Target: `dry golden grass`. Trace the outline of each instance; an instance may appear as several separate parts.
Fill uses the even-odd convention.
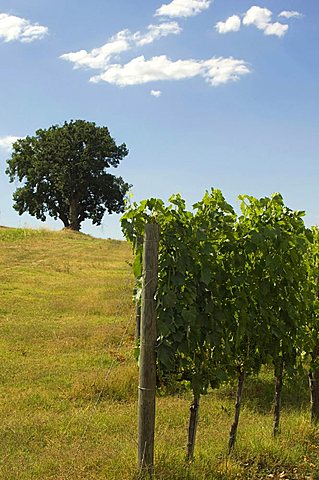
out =
[[[131,300],[133,281],[130,271],[131,251],[125,242],[94,239],[88,236],[64,231],[58,232],[0,228],[0,420],[0,480],[57,480],[136,479],[137,366],[133,357],[134,339],[134,311]],[[170,397],[160,395],[157,401],[155,478],[159,480],[244,479],[319,479],[319,434],[309,426],[306,385],[303,379],[285,389],[282,434],[275,442],[271,437],[271,413],[272,387],[270,374],[265,371],[262,377],[248,382],[242,414],[236,451],[230,458],[226,456],[227,436],[233,413],[234,389],[232,385],[211,393],[202,400],[195,462],[186,467],[184,462],[190,394]]]

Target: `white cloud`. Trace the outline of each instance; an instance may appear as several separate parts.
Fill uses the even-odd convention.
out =
[[[272,13],[269,9],[256,6],[252,6],[246,13],[243,20],[243,24],[246,25],[253,25],[255,26],[259,29],[264,30],[271,21],[272,19]]]
[[[149,25],[146,33],[137,32],[133,34],[128,30],[122,30],[112,37],[110,38],[108,42],[99,48],[95,48],[89,52],[86,50],[79,50],[81,51],[67,53],[60,56],[61,59],[68,61],[74,64],[74,69],[84,67],[94,69],[103,69],[110,64],[112,57],[124,52],[130,50],[135,46],[142,46],[151,43],[160,38],[173,34],[179,34],[182,30],[182,29],[175,20],[174,22],[168,22],[157,25]]]
[[[172,34],[181,34],[182,29],[176,21],[172,22],[161,23],[157,25],[152,24],[148,26],[148,32],[144,34],[140,32],[136,32],[132,37],[136,44],[136,45],[141,46],[152,43],[156,40],[162,37],[165,37]]]
[[[258,6],[252,6],[246,13],[243,19],[243,24],[247,26],[252,25],[256,26],[259,29],[264,31],[265,35],[275,35],[279,37],[283,36],[287,31],[289,27],[285,25],[278,22],[272,23],[272,12],[266,8],[262,8]]]
[[[0,137],[0,149],[4,150],[6,153],[10,153],[12,148],[12,144],[22,137],[10,136],[6,136],[4,137]]]
[[[209,60],[202,62],[203,68],[203,76],[206,80],[210,84],[215,87],[220,85],[225,84],[231,81],[238,81],[240,77],[251,72],[248,65],[246,61],[235,59],[232,57],[226,58],[220,57],[218,58],[213,58]]]
[[[74,68],[86,67],[94,69],[103,69],[110,61],[113,56],[131,49],[131,35],[129,30],[122,30],[115,35],[105,44],[99,48],[95,48],[89,52],[85,50],[81,50],[76,52],[72,52],[61,55],[60,58],[74,63]]]
[[[222,57],[205,60],[193,60],[195,59],[173,61],[165,55],[156,56],[148,60],[143,56],[139,56],[124,64],[119,63],[118,55],[126,51],[149,44],[162,37],[173,34],[178,34],[183,30],[176,21],[169,21],[149,25],[146,32],[140,32],[132,33],[128,30],[123,30],[115,35],[103,46],[89,51],[83,50],[63,54],[60,58],[72,62],[75,68],[84,67],[100,70],[100,73],[91,77],[89,81],[93,83],[104,82],[122,87],[132,85],[144,84],[157,81],[181,80],[200,76],[213,86],[217,86],[227,82],[239,80],[241,76],[250,73],[250,68],[244,60],[238,60],[231,57],[227,58]],[[167,5],[163,5],[157,10],[156,15],[178,16],[189,16],[194,15],[208,8],[213,0],[174,0]],[[224,23],[227,31],[239,29],[241,22],[240,17],[234,15]],[[151,90],[150,94],[155,97],[159,97],[163,93],[159,90]]]
[[[162,92],[159,90],[151,90],[150,93],[150,95],[155,97],[158,98],[162,95]]]
[[[137,85],[155,81],[180,80],[201,76],[214,87],[224,83],[238,80],[241,76],[250,72],[248,65],[245,61],[232,58],[226,58],[220,57],[202,61],[191,60],[182,60],[172,61],[166,55],[162,55],[146,60],[144,56],[140,56],[123,65],[118,64],[110,65],[102,74],[92,77],[89,81],[96,83],[102,81],[119,86]]]
[[[275,35],[279,37],[281,37],[285,35],[288,30],[288,25],[285,25],[278,22],[274,22],[276,23],[270,23],[264,30],[265,35]]]
[[[156,10],[155,16],[180,17],[189,17],[194,16],[200,13],[209,8],[210,4],[211,4],[211,0],[173,0],[168,4],[164,4]]]
[[[226,19],[226,21],[222,22],[223,21],[218,22],[215,27],[218,32],[218,33],[223,34],[231,32],[236,32],[240,30],[241,24],[241,20],[239,16],[237,15],[233,15]]]
[[[279,17],[288,18],[286,19],[295,18],[302,18],[303,16],[303,14],[297,11],[283,11],[277,16]]]
[[[163,80],[177,80],[194,77],[200,73],[201,67],[200,63],[193,60],[180,60],[173,62],[164,55],[145,60],[145,56],[140,56],[135,58],[128,63],[123,65],[118,64],[112,65],[102,74],[91,78],[91,81],[95,83],[101,81],[103,81],[120,86],[124,86],[142,84],[154,81]]]
[[[37,23],[31,23],[30,21],[23,18],[3,13],[0,13],[0,38],[4,39],[5,42],[18,41],[28,43],[42,38],[48,34],[48,28]]]

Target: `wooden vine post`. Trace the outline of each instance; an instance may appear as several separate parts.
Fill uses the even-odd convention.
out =
[[[311,403],[311,423],[318,425],[319,423],[319,371],[318,367],[310,369],[309,376],[310,395]],[[312,355],[312,360],[314,364],[317,360],[318,362],[319,354],[319,342],[317,342],[313,350]]]
[[[141,314],[141,332],[139,370],[138,420],[138,465],[140,469],[152,474],[154,458],[155,406],[156,372],[156,355],[155,350],[157,334],[156,333],[156,312],[155,295],[157,287],[158,261],[159,229],[158,224],[146,224],[145,229],[143,252],[143,284]]]
[[[275,367],[275,389],[274,408],[273,431],[273,436],[275,437],[279,434],[280,424],[281,402],[283,382],[283,377],[284,361],[282,356],[278,363]]]
[[[196,439],[197,428],[199,412],[200,399],[200,395],[194,395],[192,403],[190,407],[190,417],[189,422],[188,435],[187,452],[186,461],[189,462],[193,459]]]
[[[135,312],[136,318],[136,322],[135,339],[137,343],[140,338],[141,320],[141,306],[140,302],[137,302],[136,305]]]
[[[231,427],[229,436],[228,449],[228,453],[230,454],[234,448],[236,442],[237,432],[239,420],[241,405],[243,391],[245,376],[245,372],[243,367],[238,367],[238,382],[236,398],[235,410],[234,421]]]
[[[135,339],[137,343],[140,339],[141,325],[141,299],[138,299],[136,303],[135,316],[136,314],[136,320]],[[139,236],[137,239],[137,249],[142,248],[143,248],[143,237]]]
[[[319,350],[319,341],[317,337],[311,356],[312,358],[312,364],[317,366],[311,368],[309,374],[310,400],[311,398],[311,420],[312,424],[317,425],[319,424],[319,370],[318,366]],[[319,278],[317,275],[316,280],[316,297],[319,302]],[[316,235],[318,235],[318,231],[316,229]],[[316,265],[316,270],[318,270],[318,265]],[[314,238],[318,241],[317,236]]]

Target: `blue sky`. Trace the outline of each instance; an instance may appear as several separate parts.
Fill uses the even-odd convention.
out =
[[[1,64],[0,87],[1,114],[0,119],[0,225],[17,226],[35,226],[44,224],[26,214],[21,217],[12,209],[12,193],[15,187],[9,183],[4,171],[12,138],[33,134],[35,130],[72,119],[83,119],[106,125],[118,143],[126,142],[130,152],[116,172],[132,185],[135,201],[154,196],[166,199],[173,193],[180,192],[190,205],[201,198],[205,190],[214,187],[220,188],[229,202],[236,206],[237,195],[244,193],[260,197],[278,191],[282,193],[289,207],[307,211],[306,224],[319,224],[319,161],[319,122],[318,118],[319,92],[318,22],[319,4],[317,0],[214,0],[93,0],[89,2],[81,0],[0,0],[0,52]],[[118,215],[105,216],[101,227],[94,227],[87,221],[81,230],[96,236],[121,238]],[[63,223],[49,219],[44,226],[59,229]]]

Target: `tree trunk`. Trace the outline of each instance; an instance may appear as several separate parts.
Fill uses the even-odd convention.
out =
[[[62,221],[64,226],[63,228],[65,229],[69,229],[70,227],[70,225],[67,219],[66,220],[62,220],[62,219],[63,218],[59,217],[61,221]]]
[[[57,202],[56,207],[58,218],[63,222],[64,226],[64,228],[68,228],[69,226],[69,221],[67,213],[64,208],[64,205],[62,200],[60,196],[57,195],[57,199],[56,200]]]
[[[74,197],[70,199],[69,210],[69,224],[68,228],[71,230],[78,231],[80,230],[80,225],[78,213],[78,201],[76,197]]]
[[[236,399],[235,410],[234,421],[231,427],[229,438],[228,449],[228,450],[230,454],[235,445],[239,420],[241,404],[243,389],[244,385],[245,373],[243,369],[239,367],[238,370],[238,383]]]
[[[63,222],[64,228],[69,228],[69,224],[68,217],[60,213],[59,215],[59,219]]]
[[[319,371],[318,367],[310,369],[309,376],[310,397],[311,401],[311,423],[315,424],[319,423]],[[319,341],[315,346],[315,347],[312,353],[312,361],[313,363],[318,360],[319,354]]]
[[[282,357],[281,358],[279,365],[275,366],[275,389],[274,408],[273,431],[273,436],[276,437],[279,432],[280,423],[281,403],[282,392],[283,380],[283,375],[284,361]]]
[[[196,438],[197,428],[198,422],[199,410],[200,396],[194,395],[192,405],[191,403],[190,410],[189,425],[188,432],[187,455],[186,459],[188,462],[192,460],[194,453]]]

